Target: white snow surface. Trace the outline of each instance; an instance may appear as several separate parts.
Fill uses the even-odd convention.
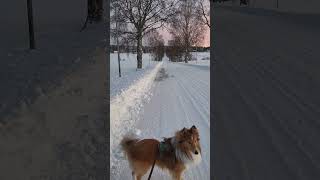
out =
[[[117,53],[111,53],[110,56],[110,98],[112,99],[118,94],[127,89],[131,85],[144,76],[144,75],[152,70],[158,62],[152,60],[151,54],[147,53],[143,54],[143,68],[138,70],[136,69],[137,65],[137,59],[136,61],[137,56],[136,54],[128,53],[130,54],[124,53],[120,53],[120,58],[121,76],[123,77],[119,77],[118,62],[118,57]]]
[[[192,55],[194,60],[193,61],[189,61],[188,64],[196,65],[201,66],[210,66],[210,52],[193,52]],[[183,61],[182,63],[184,63]]]
[[[145,138],[155,138],[160,140],[164,137],[172,137],[176,131],[185,127],[190,128],[193,124],[199,129],[202,149],[202,160],[199,165],[188,168],[184,174],[184,180],[208,180],[210,176],[210,63],[207,62],[200,65],[192,63],[186,64],[169,62],[167,57],[164,57],[163,61],[159,63],[154,62],[142,76],[132,83],[126,89],[119,93],[111,99],[110,110],[111,143],[110,150],[111,175],[110,179],[117,180],[132,180],[131,171],[127,161],[119,145],[122,137],[129,133],[135,133],[138,137]],[[172,179],[167,172],[155,167],[152,177],[153,180]],[[147,179],[149,171],[143,178]],[[205,53],[206,54],[209,58],[209,53]]]

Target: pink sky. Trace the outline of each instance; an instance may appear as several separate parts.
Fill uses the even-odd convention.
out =
[[[204,39],[202,45],[206,47],[209,47],[210,45],[210,30],[208,30],[210,29],[206,30]],[[169,39],[170,41],[171,37],[169,33],[165,30],[160,30],[160,32],[163,36],[165,40],[166,46],[168,42]]]

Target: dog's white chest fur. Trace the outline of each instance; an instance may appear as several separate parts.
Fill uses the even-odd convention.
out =
[[[201,162],[202,158],[200,153],[198,154],[196,154],[192,153],[192,159],[188,158],[185,154],[178,150],[176,152],[176,156],[182,161],[187,168],[189,168],[189,167],[197,165]]]
[[[192,154],[193,162],[192,164],[197,165],[201,162],[202,159],[201,154],[201,153],[197,154]]]
[[[202,159],[200,151],[198,154],[192,153],[191,152],[192,158],[193,159],[188,158],[185,154],[186,153],[181,152],[180,150],[176,149],[175,151],[176,157],[182,161],[187,168],[191,167],[192,166],[198,165],[201,161]],[[171,141],[172,144],[175,144],[175,140],[173,138]]]

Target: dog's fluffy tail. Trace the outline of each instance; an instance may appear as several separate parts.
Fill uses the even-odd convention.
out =
[[[128,153],[131,146],[138,141],[140,140],[133,134],[129,134],[125,136],[124,135],[123,139],[122,139],[120,144],[123,150],[127,153]]]

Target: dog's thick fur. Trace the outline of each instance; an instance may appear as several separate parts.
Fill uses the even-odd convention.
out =
[[[171,175],[174,180],[181,180],[183,171],[190,165],[199,163],[201,160],[201,151],[199,135],[197,128],[193,125],[190,129],[184,128],[181,130],[176,132],[175,136],[168,138],[164,138],[164,142],[166,149],[158,153],[159,141],[155,139],[140,139],[128,136],[121,141],[121,145],[124,151],[127,156],[132,173],[133,178],[139,180],[146,174],[153,164],[156,159],[156,165],[161,168],[169,170]]]

